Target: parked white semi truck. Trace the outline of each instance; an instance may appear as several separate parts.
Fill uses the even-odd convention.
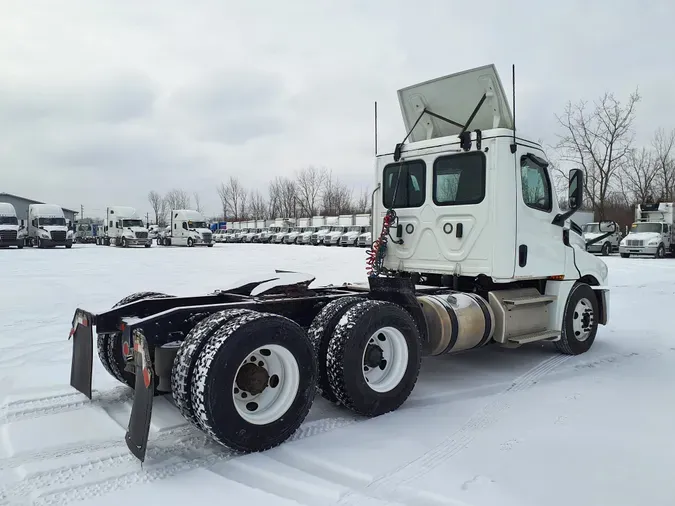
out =
[[[574,168],[569,175],[569,210],[561,212],[543,147],[523,135],[516,136],[513,118],[495,67],[490,65],[399,90],[399,100],[408,136],[390,152],[376,156],[373,219],[377,236],[367,263],[368,282],[317,287],[311,274],[278,271],[245,279],[209,294],[183,297],[153,292],[134,293],[109,310],[96,313],[77,308],[72,323],[73,348],[70,384],[91,399],[94,331],[102,363],[115,378],[135,389],[126,438],[128,449],[142,461],[145,457],[155,395],[170,395],[183,417],[221,444],[240,452],[263,451],[285,442],[303,422],[318,392],[328,400],[361,416],[374,417],[398,409],[410,395],[419,376],[422,357],[460,352],[491,346],[515,348],[528,343],[547,341],[562,354],[579,355],[591,349],[600,325],[607,325],[610,310],[607,266],[600,258],[586,252],[580,228],[570,226],[570,218],[583,202],[583,172]],[[600,228],[610,234],[614,225],[602,222]]]
[[[619,250],[621,257],[627,258],[632,255],[643,256],[651,256],[657,258],[663,258],[668,254],[675,255],[675,241],[673,228],[675,216],[672,202],[638,203],[635,212],[635,221],[631,226],[629,232],[620,242]]]
[[[198,246],[203,246],[212,247],[214,243],[213,240],[213,233],[208,226],[205,219],[202,214],[194,210],[172,210],[170,214],[171,218],[170,225],[171,234],[161,239],[160,244],[164,246],[185,246],[189,247]]]
[[[59,246],[63,246],[68,249],[72,247],[74,236],[73,231],[68,230],[63,210],[60,206],[49,204],[30,204],[28,214],[28,227],[27,242],[29,246],[36,246],[39,248],[49,248]]]
[[[9,203],[4,203],[0,202],[0,248],[4,248],[14,246],[20,249],[24,247],[25,234],[20,234],[21,231],[15,209],[13,205]]]
[[[106,216],[103,235],[96,238],[96,244],[100,245],[128,247],[133,246],[143,246],[149,249],[153,243],[148,230],[139,216],[135,208],[124,206],[111,206],[106,209]]]

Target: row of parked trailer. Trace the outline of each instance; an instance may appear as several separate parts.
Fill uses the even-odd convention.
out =
[[[369,247],[372,243],[369,214],[358,214],[356,215],[343,215],[330,217],[316,216],[312,218],[300,218],[296,220],[280,219],[267,221],[259,220],[233,223],[226,229],[219,229],[214,232],[214,241],[222,243],[259,243],[311,245],[342,246],[350,246]]]

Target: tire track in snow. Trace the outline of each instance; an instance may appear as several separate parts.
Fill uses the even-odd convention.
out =
[[[112,454],[107,457],[72,466],[68,466],[34,475],[0,493],[0,504],[14,504],[21,494],[33,492],[33,504],[38,505],[62,504],[84,499],[99,497],[116,490],[125,489],[134,485],[158,480],[201,467],[208,467],[219,462],[237,457],[239,454],[219,444],[197,429],[190,426],[181,430],[189,429],[193,433],[184,440],[172,441],[176,436],[175,432],[170,434],[164,433],[149,442],[146,462],[142,465],[134,456],[129,453],[123,440],[123,451]],[[308,423],[300,427],[288,442],[307,438],[332,431],[361,421],[359,417],[347,417],[323,419]],[[158,443],[161,437],[163,444]]]
[[[514,380],[510,387],[498,394],[496,399],[489,403],[476,413],[455,432],[441,443],[416,459],[409,462],[380,477],[354,494],[347,493],[338,503],[342,505],[360,504],[359,493],[376,498],[386,498],[401,501],[401,490],[396,490],[400,485],[404,485],[423,476],[444,462],[455,456],[471,443],[479,431],[495,424],[502,413],[510,407],[508,400],[509,394],[525,390],[533,386],[541,378],[559,366],[574,357],[567,355],[558,355],[542,362],[524,374]]]
[[[93,391],[91,401],[79,392],[60,394],[32,399],[12,401],[3,405],[0,417],[0,423],[5,423],[55,414],[63,412],[77,410],[92,406],[108,407],[115,404],[119,404],[133,399],[133,391],[124,385],[108,391]]]

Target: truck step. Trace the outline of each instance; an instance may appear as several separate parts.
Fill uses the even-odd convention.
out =
[[[541,296],[530,297],[532,296],[520,297],[513,297],[509,299],[504,299],[503,302],[505,305],[514,306],[519,306],[539,304],[548,304],[555,301],[557,298],[556,296],[548,295],[539,295]]]
[[[512,342],[520,344],[525,344],[538,341],[560,337],[561,332],[548,330],[547,331],[531,333],[532,334],[526,334],[509,338],[509,342]]]

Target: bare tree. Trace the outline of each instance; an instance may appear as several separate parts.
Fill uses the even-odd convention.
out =
[[[326,215],[333,215],[346,214],[352,212],[353,208],[352,197],[352,191],[345,185],[337,179],[333,177],[332,172],[329,172],[324,183],[324,187],[322,195],[322,212]]]
[[[654,161],[652,153],[648,149],[643,147],[641,150],[634,149],[630,151],[627,162],[623,168],[619,179],[621,188],[621,194],[626,205],[632,205],[638,202],[644,202],[649,195],[653,195],[657,181],[658,171],[658,166]]]
[[[282,176],[277,176],[270,185],[270,200],[275,199],[275,212],[271,217],[278,217],[291,218],[297,216],[297,209],[298,201],[296,184],[293,180]]]
[[[598,213],[600,219],[604,219],[605,202],[614,188],[615,180],[630,151],[633,140],[632,125],[634,120],[636,104],[641,100],[637,90],[629,96],[627,104],[623,105],[610,93],[606,93],[596,102],[591,110],[587,110],[587,103],[582,101],[575,105],[568,103],[562,116],[557,118],[564,131],[556,147],[561,155],[561,160],[575,163],[585,171],[584,186],[585,192],[594,211]]]
[[[355,203],[355,212],[360,213],[370,213],[372,205],[371,204],[371,194],[368,188],[364,189]]]
[[[673,157],[675,154],[675,128],[667,133],[660,127],[656,132],[652,141],[654,164],[658,173],[660,196],[662,200],[672,200],[675,180],[675,161]]]
[[[230,217],[235,220],[242,219],[245,213],[246,197],[246,192],[243,186],[236,177],[230,176],[227,184],[223,183],[217,189],[225,217]]]
[[[193,198],[195,202],[195,210],[200,213],[202,213],[202,209],[200,203],[200,197],[198,192],[194,192],[193,194]]]
[[[159,224],[164,221],[165,209],[164,199],[162,197],[158,192],[154,191],[150,191],[148,194],[148,200],[153,210],[155,217],[155,224]]]
[[[267,208],[267,215],[271,218],[275,218],[280,217],[281,213],[281,190],[277,180],[273,180],[269,185],[268,193],[269,193]]]
[[[251,218],[256,220],[261,219],[266,219],[268,210],[267,205],[264,198],[257,189],[250,192],[248,200],[248,208]]]
[[[311,166],[300,170],[296,177],[297,193],[297,199],[300,210],[305,216],[310,217],[317,215],[319,211],[321,191],[326,175],[326,171]]]
[[[165,195],[164,200],[168,211],[172,211],[178,209],[190,209],[190,196],[184,190],[176,189],[172,189]]]

